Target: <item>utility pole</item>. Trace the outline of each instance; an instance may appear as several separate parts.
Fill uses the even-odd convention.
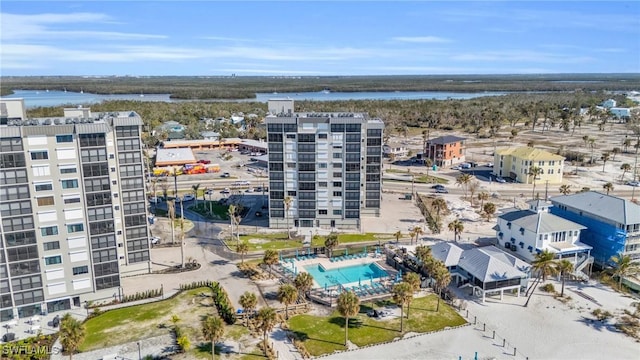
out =
[[[549,200],[548,199],[548,190],[549,180],[546,180],[545,183],[545,201]]]
[[[634,170],[632,181],[636,181],[637,175],[638,152],[638,150],[640,146],[640,135],[638,136],[637,137],[637,142],[635,145],[635,154],[634,167],[633,172]],[[631,201],[635,199],[635,186],[632,186],[632,197]]]

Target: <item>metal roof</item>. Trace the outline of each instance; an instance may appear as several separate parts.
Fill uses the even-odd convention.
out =
[[[512,223],[512,228],[523,228],[537,234],[544,233],[549,233],[567,231],[571,230],[586,229],[586,227],[552,214],[545,212],[538,213],[528,210],[521,210],[517,211],[512,211],[499,216],[499,218]]]
[[[428,145],[429,144],[436,144],[441,145],[453,143],[466,140],[466,138],[450,135],[445,135],[447,136],[443,136],[432,139],[427,140]]]
[[[113,126],[142,126],[143,122],[141,118],[136,115],[137,116],[120,117],[114,118],[113,121]]]
[[[445,265],[445,266],[449,267],[457,265],[463,252],[463,249],[454,244],[447,242],[440,242],[432,246],[431,245],[432,256],[436,259],[442,261]]]
[[[460,259],[458,266],[483,282],[491,282],[519,278],[525,278],[530,268],[529,264],[516,258],[512,255],[508,254],[494,246],[487,246],[489,247],[476,248],[464,250]]]
[[[501,155],[509,155],[520,159],[549,161],[550,160],[564,160],[564,157],[541,149],[537,149],[532,147],[516,147],[512,148],[500,149],[496,151],[496,154]]]
[[[155,164],[156,166],[175,165],[182,165],[196,162],[192,149],[188,148],[172,148],[168,149],[158,148],[156,151],[156,159]]]
[[[627,225],[640,223],[640,206],[628,200],[594,191],[573,194],[554,197],[550,199],[554,206],[563,205],[585,213],[591,214],[597,217],[608,220],[617,224],[622,224]]]
[[[107,133],[111,132],[111,128],[105,123],[93,123],[91,124],[76,124],[76,132],[79,134],[102,133]]]

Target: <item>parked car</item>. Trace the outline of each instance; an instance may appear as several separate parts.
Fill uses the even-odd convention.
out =
[[[454,166],[450,169],[455,170],[460,170],[463,169],[459,166]]]
[[[158,237],[154,236],[150,238],[150,239],[151,244],[155,244],[153,245],[160,243],[161,239]]]
[[[222,190],[221,193],[224,194],[228,194],[230,193],[230,189],[228,188],[226,188]]]
[[[153,197],[149,197],[149,202],[152,203],[158,203],[162,201],[162,199],[156,196],[151,196]]]
[[[210,189],[207,190],[203,193],[206,195],[212,195],[214,194],[214,190]]]
[[[211,162],[211,161],[206,159],[205,159],[198,160],[198,163],[205,164],[210,164]]]
[[[445,187],[441,184],[437,184],[430,187],[433,189],[444,189]]]
[[[227,172],[225,172],[222,174],[221,175],[222,178],[226,178],[230,177],[230,174]]]
[[[254,191],[254,189],[253,188],[249,188],[244,191],[248,193],[253,193]]]
[[[434,191],[437,193],[448,194],[448,190],[444,188],[438,188]]]
[[[182,200],[186,202],[187,201],[191,201],[195,200],[195,199],[194,195],[189,194],[185,194],[187,195],[184,195]]]
[[[506,180],[504,178],[497,176],[499,177],[495,177],[495,181],[499,183],[506,183]]]
[[[625,184],[631,186],[636,187],[640,186],[640,181],[630,181]]]

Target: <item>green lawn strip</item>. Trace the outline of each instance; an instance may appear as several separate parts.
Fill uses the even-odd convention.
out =
[[[249,252],[255,251],[274,250],[293,249],[298,248],[302,248],[303,244],[299,241],[293,240],[274,240],[272,241],[257,243],[248,241],[249,248]],[[237,242],[235,237],[235,235],[233,239],[226,239],[225,242],[229,248],[235,251],[236,246]],[[241,235],[240,240],[242,243],[243,239],[243,235]],[[254,236],[252,239],[256,239]]]
[[[346,349],[343,345],[344,339],[344,320],[337,311],[326,317],[321,317],[309,315],[299,315],[289,319],[290,330],[295,332],[304,342],[305,346],[312,356],[316,356]],[[410,318],[405,320],[404,332],[427,332],[465,324],[465,320],[450,307],[443,302],[440,303],[440,309],[436,313],[437,295],[430,295],[425,297],[414,299],[410,311]],[[361,304],[360,314],[349,322],[349,340],[359,346],[363,346],[390,341],[403,335],[399,332],[400,326],[400,319],[395,318],[390,320],[377,320],[366,315],[367,310],[391,303],[387,302],[374,304],[368,303]]]
[[[215,218],[223,220],[228,220],[228,206],[219,204],[217,201],[199,201],[197,206],[192,206],[188,209],[201,215],[209,218]],[[210,215],[210,210],[213,212],[214,216],[212,217]]]
[[[338,238],[339,244],[345,244],[362,242],[381,241],[389,240],[396,238],[391,234],[367,233],[362,234],[338,234]],[[326,238],[325,236],[315,236],[312,240],[312,246],[317,247],[323,246]]]
[[[207,292],[209,288],[199,288],[184,292],[173,298],[162,301],[111,310],[90,319],[85,322],[87,336],[80,349],[82,352],[116,345],[144,338],[165,334],[168,330],[157,328],[160,323],[170,324],[169,319],[172,314],[172,309],[184,301],[202,292]]]

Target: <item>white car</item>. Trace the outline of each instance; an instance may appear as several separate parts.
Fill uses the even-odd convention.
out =
[[[195,200],[195,197],[194,196],[190,194],[187,194],[183,196],[182,201],[191,201]]]
[[[159,243],[161,239],[158,237],[154,236],[149,239],[152,245],[153,243],[154,245]]]
[[[162,201],[161,199],[155,196],[153,196],[149,198],[149,202],[154,204]]]
[[[496,182],[501,183],[506,183],[506,180],[501,177],[496,177],[495,180]]]

